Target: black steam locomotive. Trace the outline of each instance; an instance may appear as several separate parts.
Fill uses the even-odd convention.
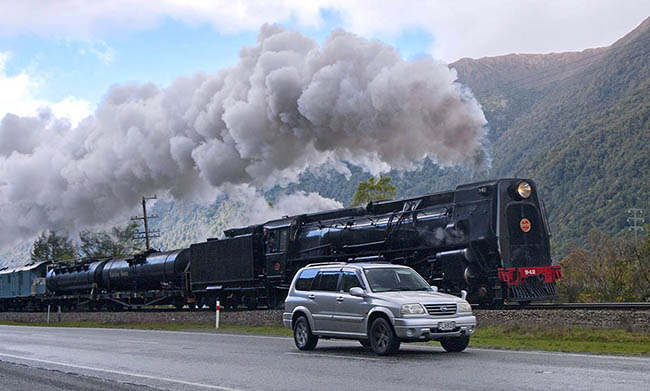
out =
[[[310,263],[342,261],[349,262],[371,261],[396,263],[411,266],[442,291],[456,293],[466,289],[470,302],[497,306],[505,301],[525,303],[555,298],[555,281],[561,277],[560,266],[552,266],[549,244],[549,229],[544,208],[538,197],[535,184],[528,179],[501,179],[458,186],[455,190],[400,200],[372,202],[365,206],[287,217],[262,224],[227,230],[223,239],[210,239],[181,250],[144,253],[129,259],[94,260],[72,266],[52,266],[47,274],[45,294],[33,294],[22,303],[41,308],[54,301],[64,306],[115,309],[161,304],[199,308],[206,306],[213,308],[218,299],[225,308],[244,305],[252,309],[262,306],[277,308],[282,304],[292,278],[298,269]]]

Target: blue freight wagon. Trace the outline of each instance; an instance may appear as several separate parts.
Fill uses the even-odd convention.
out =
[[[9,269],[9,268],[0,269],[0,305],[4,307],[19,307],[23,304],[21,298],[29,298],[35,296],[41,296],[46,294],[46,280],[47,268],[50,262],[45,262],[31,263],[21,267]]]

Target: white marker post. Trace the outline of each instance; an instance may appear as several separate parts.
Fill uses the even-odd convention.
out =
[[[216,318],[215,323],[216,329],[219,329],[219,325],[220,309],[220,302],[218,299],[216,302]]]
[[[49,304],[48,303],[47,312],[47,324],[50,324],[50,309],[51,305]]]

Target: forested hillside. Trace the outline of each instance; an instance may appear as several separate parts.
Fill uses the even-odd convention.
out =
[[[477,172],[467,168],[440,168],[428,160],[415,171],[388,173],[397,189],[398,197],[451,189],[460,183],[489,178],[517,176],[534,178],[546,202],[553,231],[553,248],[556,256],[566,253],[572,243],[583,243],[589,231],[595,228],[614,234],[623,234],[626,230],[627,209],[634,207],[650,210],[650,17],[636,29],[609,47],[570,53],[542,54],[517,54],[477,59],[463,59],[449,66],[457,70],[459,82],[470,87],[482,105],[489,124],[487,147],[492,161],[491,168]],[[164,234],[155,244],[161,248],[173,248],[218,235],[244,213],[245,206],[221,199],[210,205],[158,202],[154,209],[162,218],[157,225]],[[303,174],[300,183],[270,190],[266,196],[271,202],[281,193],[299,190],[314,191],[349,205],[358,183],[370,176],[357,167],[350,167],[351,174],[348,178],[333,171]],[[17,260],[26,247],[24,243],[3,259]]]
[[[646,19],[638,28],[609,47],[577,53],[538,55],[513,55],[475,60],[464,59],[452,65],[458,70],[459,80],[472,87],[483,107],[490,124],[493,155],[492,176],[522,175],[534,178],[541,185],[554,230],[556,250],[564,250],[571,241],[581,242],[593,227],[611,233],[623,233],[626,227],[627,209],[633,207],[649,209],[650,181],[650,19]]]

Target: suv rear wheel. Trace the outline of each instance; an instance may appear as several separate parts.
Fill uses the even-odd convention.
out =
[[[318,336],[315,336],[311,331],[308,320],[304,316],[300,316],[296,321],[293,329],[294,333],[294,341],[299,350],[312,350],[316,347],[318,340]]]
[[[374,352],[380,355],[393,355],[398,352],[400,345],[400,340],[395,334],[389,322],[381,317],[374,320],[371,326],[369,336],[371,346]]]
[[[440,340],[442,347],[448,352],[460,352],[466,349],[468,345],[470,340],[470,336],[462,336],[460,337],[453,337],[447,338]]]

